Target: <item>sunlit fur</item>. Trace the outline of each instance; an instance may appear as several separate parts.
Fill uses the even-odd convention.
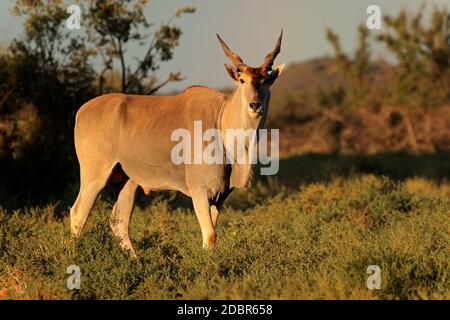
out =
[[[194,121],[201,121],[203,130],[214,129],[219,130],[224,138],[227,129],[257,129],[263,125],[267,113],[270,94],[269,87],[281,72],[283,66],[277,67],[269,72],[272,63],[279,51],[280,37],[275,50],[267,55],[264,64],[258,68],[248,67],[221,42],[227,56],[234,59],[235,66],[226,66],[227,71],[237,84],[236,89],[229,97],[216,90],[199,86],[191,87],[176,95],[170,96],[146,96],[123,94],[107,94],[91,100],[81,107],[77,114],[74,134],[76,151],[80,166],[80,188],[78,196],[70,211],[71,223],[71,231],[76,237],[80,234],[96,199],[115,167],[120,165],[127,177],[127,181],[120,193],[112,211],[111,225],[114,232],[121,240],[123,247],[136,256],[129,237],[129,225],[133,208],[136,189],[141,186],[146,194],[160,190],[176,190],[192,197],[194,208],[201,228],[204,248],[212,246],[216,240],[215,228],[220,209],[224,201],[234,188],[242,188],[249,185],[252,172],[251,164],[239,164],[235,162],[228,164],[224,159],[223,164],[174,164],[171,158],[171,151],[177,142],[171,141],[171,134],[177,129],[184,128],[194,135]],[[256,101],[262,104],[261,112],[249,111],[249,104]]]

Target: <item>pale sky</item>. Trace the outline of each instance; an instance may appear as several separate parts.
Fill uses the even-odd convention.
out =
[[[179,47],[176,48],[173,60],[163,65],[157,75],[162,79],[171,71],[180,70],[187,79],[167,86],[164,91],[176,90],[195,84],[222,87],[232,85],[222,64],[227,61],[214,34],[219,33],[232,49],[249,65],[259,65],[267,52],[273,49],[281,28],[285,29],[281,55],[277,58],[276,63],[290,63],[303,61],[330,53],[331,49],[324,35],[328,26],[340,35],[343,47],[347,51],[351,51],[355,44],[357,26],[367,18],[366,9],[371,4],[379,5],[383,14],[396,14],[402,7],[413,11],[419,7],[423,1],[417,0],[247,0],[151,0],[146,10],[150,21],[158,24],[172,15],[180,6],[195,6],[198,10],[194,15],[186,15],[176,21],[183,31]],[[14,0],[1,0],[0,5],[0,42],[7,43],[21,34],[21,20],[11,16],[9,11],[13,5]],[[450,0],[426,0],[429,10],[434,4],[450,6]],[[145,48],[133,47],[128,51],[129,57],[141,56]]]

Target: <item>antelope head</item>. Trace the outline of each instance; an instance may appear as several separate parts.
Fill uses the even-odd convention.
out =
[[[285,63],[272,68],[275,59],[280,52],[283,33],[282,30],[274,50],[267,54],[264,61],[260,67],[253,67],[247,66],[239,56],[233,52],[228,47],[217,33],[217,36],[225,54],[233,64],[233,66],[225,63],[225,67],[229,75],[236,83],[238,92],[240,92],[243,106],[251,119],[260,119],[267,112],[270,96],[269,88],[274,82],[283,70]]]

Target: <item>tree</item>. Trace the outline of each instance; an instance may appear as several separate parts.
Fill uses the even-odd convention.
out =
[[[423,13],[425,8],[424,4],[414,16],[409,16],[404,10],[396,17],[386,16],[384,19],[387,30],[376,39],[384,44],[397,59],[393,84],[394,88],[392,98],[394,103],[403,106],[403,113],[411,146],[414,152],[418,152],[417,141],[410,114],[410,108],[422,108],[425,112],[425,133],[427,142],[431,145],[431,126],[430,108],[441,107],[450,101],[450,12],[445,8],[434,7],[431,21],[427,26],[423,22]]]
[[[156,30],[152,30],[154,25],[149,23],[144,13],[144,9],[147,4],[148,0],[133,1],[129,0],[90,0],[86,13],[85,20],[89,39],[96,49],[96,54],[102,55],[103,67],[99,74],[99,89],[100,93],[104,91],[105,79],[105,72],[113,72],[113,63],[117,60],[119,64],[121,83],[120,90],[123,92],[143,94],[153,94],[169,82],[181,80],[180,72],[172,73],[163,81],[158,83],[152,73],[158,69],[161,63],[172,59],[174,49],[178,44],[182,33],[180,28],[172,24],[175,18],[180,18],[183,14],[196,12],[194,7],[184,7],[177,10],[175,14],[171,17]],[[142,58],[136,60],[136,66],[132,67],[126,60],[127,47],[132,41],[142,45],[149,43],[146,52]]]
[[[396,104],[427,107],[439,106],[448,101],[450,97],[448,89],[450,84],[450,45],[448,41],[450,34],[450,13],[447,9],[434,7],[431,22],[425,26],[423,22],[423,13],[426,6],[422,6],[420,10],[413,16],[408,15],[406,11],[401,11],[397,17],[385,16],[386,31],[377,37],[377,40],[384,44],[396,58],[395,99]]]
[[[330,104],[333,100],[335,104],[342,105],[348,108],[353,107],[366,106],[368,102],[367,98],[372,90],[371,86],[374,84],[374,66],[371,60],[371,49],[369,41],[369,31],[364,25],[360,25],[358,31],[359,37],[357,47],[353,58],[343,52],[340,43],[338,35],[334,33],[331,29],[327,29],[326,36],[333,48],[334,52],[334,61],[339,75],[341,76],[343,83],[337,87],[328,92],[321,91],[321,99]]]
[[[162,62],[170,60],[181,35],[181,29],[173,24],[174,19],[195,11],[195,8],[181,8],[166,22],[152,32],[154,26],[145,19],[144,10],[147,0],[91,0],[84,10],[81,32],[65,27],[68,16],[66,4],[63,0],[17,0],[13,9],[13,13],[24,18],[24,34],[13,41],[7,50],[0,55],[0,167],[8,172],[0,185],[0,197],[16,196],[23,201],[27,193],[34,199],[45,196],[57,197],[76,176],[76,160],[73,144],[73,130],[75,113],[82,104],[102,92],[116,90],[133,93],[152,94],[169,82],[181,79],[179,73],[170,74],[166,80],[158,83],[154,74]],[[144,57],[137,60],[136,67],[127,62],[126,49],[131,42],[144,42],[149,40],[150,45]],[[105,81],[106,74],[115,72],[114,61],[119,61],[121,80],[120,88],[113,87]],[[94,65],[100,58],[103,63],[102,69],[97,70]]]
[[[72,33],[64,26],[68,16],[61,0],[18,0],[13,10],[14,14],[25,17],[24,24],[24,36],[13,41],[10,47],[11,77],[17,96],[22,101],[16,104],[14,108],[19,108],[26,103],[33,104],[37,110],[42,123],[45,127],[36,135],[35,144],[40,149],[42,156],[50,158],[59,153],[58,161],[67,161],[67,157],[71,154],[71,129],[75,113],[78,107],[88,99],[95,95],[95,91],[92,85],[95,74],[90,59],[93,54],[86,46],[85,38],[81,35]]]
[[[385,45],[387,50],[395,59],[394,63],[383,68],[383,61],[371,61],[370,40],[368,29],[363,26],[359,28],[359,43],[353,58],[343,52],[337,35],[330,30],[327,31],[327,37],[334,50],[334,60],[343,82],[337,89],[322,92],[320,97],[328,106],[332,100],[340,106],[351,107],[359,106],[368,107],[382,103],[397,108],[402,115],[411,150],[417,154],[419,148],[411,115],[411,110],[419,107],[425,117],[425,134],[428,146],[432,146],[431,135],[432,127],[430,113],[431,109],[444,106],[450,102],[450,12],[445,8],[433,7],[431,22],[426,25],[423,21],[424,5],[413,16],[402,10],[396,17],[384,16],[385,31],[373,39]],[[383,69],[389,71],[383,76]],[[344,93],[338,96],[334,93]],[[338,101],[333,97],[339,97]]]

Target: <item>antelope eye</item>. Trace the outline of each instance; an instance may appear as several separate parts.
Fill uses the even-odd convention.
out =
[[[242,84],[246,82],[242,79],[240,79],[240,83]]]

